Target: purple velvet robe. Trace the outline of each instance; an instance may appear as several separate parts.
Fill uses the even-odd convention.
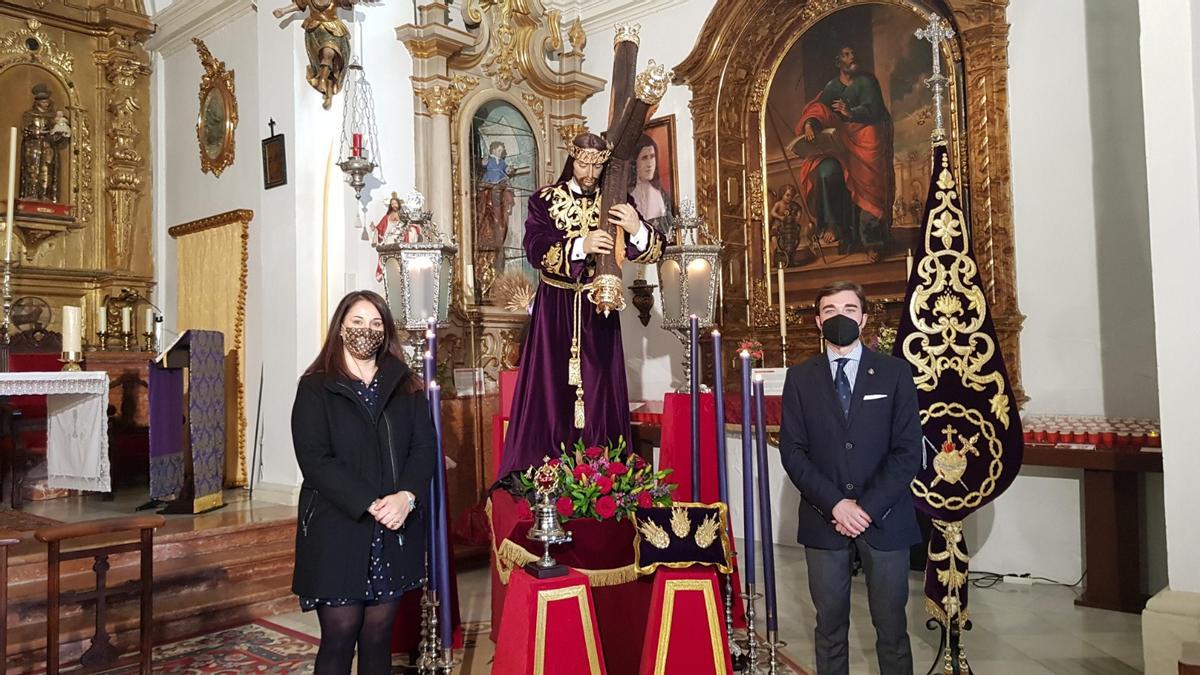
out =
[[[586,445],[614,444],[619,437],[630,438],[630,412],[619,313],[598,314],[594,305],[583,296],[581,316],[581,358],[586,426],[581,430],[574,427],[575,386],[568,382],[574,311],[574,291],[543,282],[537,290],[528,333],[522,348],[518,376],[498,477],[539,464],[545,456],[558,457],[561,444],[569,449],[581,435]],[[600,216],[600,194],[585,196],[572,190],[570,181],[543,187],[530,197],[523,244],[529,261],[547,279],[561,284],[590,283],[596,271],[593,256],[573,262],[570,254],[575,241],[598,227]],[[634,263],[649,264],[659,261],[666,242],[664,236],[647,223],[650,236],[645,250],[634,247],[629,235],[625,233],[626,257]]]

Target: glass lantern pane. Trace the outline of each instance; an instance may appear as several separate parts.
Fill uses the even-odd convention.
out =
[[[687,312],[698,316],[704,324],[710,320],[711,308],[711,303],[709,298],[710,286],[712,275],[712,265],[704,258],[692,258],[687,264],[688,303]]]
[[[450,303],[450,292],[452,283],[453,267],[453,257],[443,254],[439,256],[440,262],[440,266],[438,282],[438,293],[437,318],[440,323],[448,320],[448,311]]]
[[[680,284],[681,280],[680,268],[677,260],[669,259],[660,264],[660,274],[661,294],[664,320],[671,321],[677,321],[681,319],[680,295],[681,288]]]
[[[435,264],[434,257],[430,254],[411,254],[406,257],[407,276],[408,282],[409,324],[422,323],[430,316],[436,316],[435,292],[437,291],[435,280]]]
[[[403,327],[407,322],[404,304],[404,277],[400,260],[394,257],[389,257],[382,262],[385,279],[385,290],[386,300],[396,322]]]

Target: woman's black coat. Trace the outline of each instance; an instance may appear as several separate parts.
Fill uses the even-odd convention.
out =
[[[319,598],[362,598],[366,590],[371,543],[376,521],[366,510],[375,498],[406,490],[417,496],[417,505],[400,531],[385,530],[385,536],[403,535],[403,545],[384,548],[395,553],[388,561],[395,576],[409,583],[424,575],[426,501],[436,462],[435,434],[424,392],[406,393],[405,386],[412,376],[407,366],[395,358],[384,358],[377,373],[379,403],[373,416],[345,378],[315,372],[300,379],[291,419],[294,448],[303,477],[299,500],[293,592],[301,596]]]

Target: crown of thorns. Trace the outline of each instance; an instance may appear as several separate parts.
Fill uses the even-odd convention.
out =
[[[572,143],[567,146],[568,154],[576,161],[589,164],[603,164],[609,160],[611,153],[611,143],[608,144],[606,149],[582,148]]]

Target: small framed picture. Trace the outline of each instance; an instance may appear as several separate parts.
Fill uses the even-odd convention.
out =
[[[453,376],[456,394],[461,397],[478,395],[484,393],[484,376],[482,368],[455,368],[453,371]]]
[[[262,156],[264,189],[269,189],[287,184],[286,146],[285,145],[285,134],[275,134],[262,140]]]

